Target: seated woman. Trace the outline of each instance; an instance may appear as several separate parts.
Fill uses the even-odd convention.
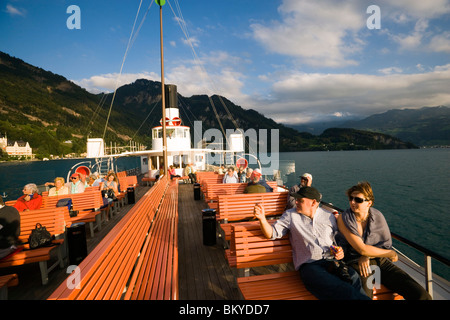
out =
[[[180,178],[181,176],[176,174],[176,173],[175,169],[173,165],[171,165],[168,174],[169,172],[170,178],[172,181],[173,179],[174,178]]]
[[[60,177],[56,177],[54,181],[54,187],[49,190],[49,196],[55,196],[69,194],[69,190],[67,186],[65,186],[65,183],[64,178]]]
[[[373,297],[372,288],[372,273],[370,267],[372,265],[377,265],[381,273],[380,278],[381,284],[401,295],[407,300],[427,300],[431,298],[424,288],[414,280],[405,272],[392,263],[398,260],[397,254],[392,248],[392,240],[390,231],[387,223],[382,213],[376,209],[372,207],[374,200],[373,192],[371,186],[368,182],[361,182],[347,190],[347,194],[351,207],[338,217],[338,224],[339,230],[345,238],[342,243],[345,253],[345,261],[360,274],[365,292],[369,297]]]
[[[38,189],[36,185],[37,184],[31,183],[26,185],[25,185],[22,191],[24,195],[18,198],[14,206],[19,212],[31,210],[35,210],[40,208],[42,203],[42,199],[41,195],[38,194]]]
[[[224,176],[223,181],[223,183],[237,183],[239,182],[237,174],[234,170],[234,167],[230,166],[227,170],[227,172]]]
[[[105,191],[112,190],[114,193],[114,195],[118,195],[119,191],[118,190],[118,182],[116,181],[116,177],[114,173],[111,172],[107,174],[106,181],[103,185],[103,190],[107,190]],[[112,200],[114,199],[109,197],[107,198]],[[110,200],[108,200],[109,201],[110,203]]]

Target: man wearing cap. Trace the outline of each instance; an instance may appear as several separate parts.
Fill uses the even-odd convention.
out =
[[[293,261],[295,268],[299,273],[306,288],[319,299],[347,299],[370,300],[365,294],[358,274],[350,268],[346,269],[347,274],[337,272],[335,266],[344,266],[339,261],[345,256],[340,246],[336,252],[330,251],[330,246],[336,245],[335,236],[338,231],[336,219],[332,214],[319,207],[321,195],[315,187],[305,186],[295,193],[291,194],[296,200],[296,207],[285,211],[280,219],[271,226],[266,219],[263,205],[256,204],[254,210],[255,217],[260,221],[261,229],[266,238],[274,240],[282,237],[288,233],[293,253]]]
[[[244,190],[244,193],[264,193],[266,192],[266,188],[263,185],[259,184],[260,179],[262,175],[261,173],[256,171],[257,169],[253,171],[250,177],[250,181],[248,185]]]
[[[304,173],[304,174],[300,176],[300,183],[297,185],[292,186],[289,190],[289,194],[298,192],[301,187],[307,186],[311,186],[312,184],[312,175],[308,173]],[[285,210],[290,209],[295,207],[296,205],[295,198],[292,196],[288,196],[286,207]]]

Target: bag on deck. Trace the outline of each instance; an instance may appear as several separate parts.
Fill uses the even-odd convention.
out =
[[[52,245],[52,238],[51,234],[47,230],[45,226],[43,226],[39,223],[37,223],[35,229],[33,229],[28,239],[28,244],[29,242],[30,249],[34,249],[46,246]]]

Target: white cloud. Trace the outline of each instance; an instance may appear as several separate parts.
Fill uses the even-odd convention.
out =
[[[26,10],[18,8],[15,7],[10,4],[9,3],[6,7],[6,12],[12,16],[25,16],[26,14]]]
[[[160,81],[160,76],[155,73],[144,72],[140,73],[131,73],[121,74],[119,78],[119,73],[112,73],[99,75],[95,75],[89,78],[82,79],[78,81],[76,80],[71,80],[76,84],[84,88],[88,91],[95,94],[103,92],[113,92],[117,86],[118,87],[131,83],[139,79],[145,79],[157,81]]]
[[[256,23],[251,25],[254,39],[259,42],[270,52],[291,56],[298,59],[302,62],[315,66],[339,67],[359,64],[351,57],[362,50],[364,42],[358,35],[358,31],[365,26],[365,10],[356,2],[330,0],[324,1],[292,0],[284,0],[278,11],[281,16],[281,21],[273,21],[269,23]]]
[[[443,52],[450,53],[450,32],[444,32],[443,34],[437,35],[435,36],[431,39],[429,47],[432,51],[437,52]]]
[[[388,68],[379,69],[378,71],[382,74],[389,75],[389,74],[398,73],[402,73],[403,70],[401,68],[397,67],[386,67]]]
[[[270,100],[258,101],[255,105],[255,109],[279,122],[288,123],[305,123],[311,121],[322,121],[329,118],[339,116],[366,116],[391,109],[404,108],[416,108],[425,106],[450,105],[450,94],[447,89],[450,82],[450,64],[434,68],[432,72],[412,74],[391,74],[381,75],[349,74],[327,74],[321,73],[309,74],[301,73],[293,74],[286,78],[276,81],[273,86]]]

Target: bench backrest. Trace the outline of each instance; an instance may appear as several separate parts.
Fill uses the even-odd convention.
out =
[[[68,198],[72,199],[73,210],[80,210],[98,209],[103,206],[103,201],[100,189],[96,191],[92,190],[86,192],[74,194],[70,194],[54,196],[44,196],[42,203],[42,208],[56,208],[57,202],[61,199]]]
[[[266,239],[260,228],[259,222],[251,222],[247,223],[241,223],[233,225],[231,232],[230,250],[236,257],[236,268],[247,268],[263,266],[280,264],[292,262],[292,249],[289,239],[287,235],[280,239],[274,240]]]
[[[246,219],[253,218],[253,212],[255,204],[258,203],[264,205],[265,212],[267,216],[272,216],[281,215],[284,211],[286,205],[288,193],[286,192],[270,192],[266,193],[241,194],[227,195],[219,195],[218,200],[218,211],[216,215],[216,220],[222,220],[226,219],[229,221],[236,221]]]
[[[57,208],[32,210],[20,212],[20,234],[19,239],[23,242],[27,242],[32,230],[35,229],[37,223],[39,223],[47,229],[52,235],[56,235],[63,234],[65,231],[66,225],[70,225],[70,218],[67,206]]]
[[[126,176],[124,177],[120,177],[118,178],[120,187],[121,190],[118,191],[126,191],[128,187],[136,186],[138,184],[137,181],[137,176]]]
[[[248,185],[248,183],[225,183],[227,184],[221,183],[213,184],[207,183],[206,188],[205,199],[208,201],[212,200],[216,200],[219,195],[242,194],[243,194],[245,189]],[[271,187],[276,191],[277,183],[276,181],[267,181],[267,184]]]

